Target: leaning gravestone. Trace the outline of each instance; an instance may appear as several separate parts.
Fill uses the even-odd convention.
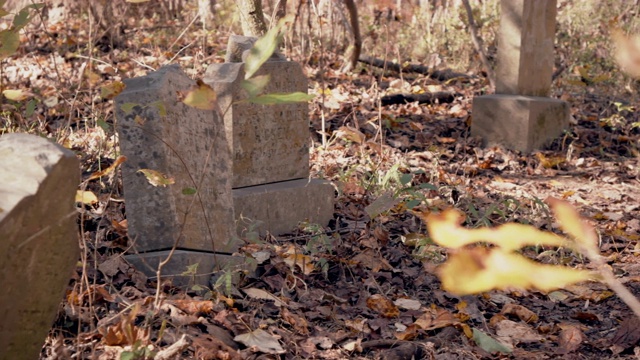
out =
[[[121,151],[127,158],[122,167],[123,182],[129,237],[133,243],[133,249],[126,259],[150,277],[154,277],[159,263],[165,260],[174,246],[177,250],[163,270],[163,275],[175,276],[174,284],[185,285],[195,279],[195,283],[206,285],[213,271],[244,262],[243,258],[230,255],[239,248],[239,241],[235,235],[233,205],[231,194],[231,160],[222,118],[213,110],[203,110],[183,104],[178,97],[179,92],[186,93],[196,87],[196,82],[187,77],[176,65],[164,67],[143,77],[125,80],[126,88],[116,99],[115,105]],[[152,184],[144,173],[147,169],[173,179],[173,185]],[[197,271],[186,276],[176,276],[186,272],[188,268]]]
[[[5,134],[0,137],[0,320],[0,360],[37,359],[52,324],[79,255],[79,250],[75,217],[74,200],[79,178],[79,162],[72,152],[46,139],[26,134]]]
[[[224,123],[232,153],[233,169],[232,185],[234,206],[239,233],[251,229],[278,235],[292,230],[299,222],[304,221],[326,225],[333,216],[334,189],[328,181],[309,178],[309,130],[308,105],[305,101],[272,105],[262,105],[246,102],[248,95],[242,86],[245,75],[243,61],[255,39],[239,36],[232,36],[229,43],[226,63],[209,65],[203,80],[216,91],[219,105],[225,111]],[[260,67],[253,77],[269,75],[270,79],[263,91],[264,94],[277,94],[308,91],[308,81],[298,62],[286,61],[276,53]]]

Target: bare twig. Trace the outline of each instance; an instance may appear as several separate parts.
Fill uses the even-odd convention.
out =
[[[488,60],[488,58],[484,49],[482,39],[479,37],[477,27],[474,20],[472,10],[468,0],[461,0],[464,6],[467,14],[468,19],[468,23],[469,29],[474,47],[476,51],[479,55],[486,72],[490,85],[492,92],[495,90],[495,76],[492,68]]]

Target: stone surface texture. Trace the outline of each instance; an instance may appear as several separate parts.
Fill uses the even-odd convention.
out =
[[[334,189],[330,182],[317,179],[300,179],[237,189],[233,190],[234,205],[237,218],[237,232],[241,236],[248,231],[256,231],[262,234],[266,232],[277,235],[289,232],[296,227],[299,222],[305,221],[317,224],[326,225],[333,216]],[[258,224],[253,220],[259,220]]]
[[[501,14],[500,27],[498,35],[498,62],[496,74],[496,94],[506,94],[545,97],[549,96],[554,62],[554,46],[556,22],[556,0],[504,0],[500,2],[501,8]]]
[[[570,109],[567,102],[551,98],[507,95],[490,95],[473,98],[473,125],[471,131],[471,136],[480,136],[489,144],[501,144],[513,149],[526,152],[541,148],[551,140],[561,135],[563,130],[569,126]]]
[[[222,118],[213,110],[202,110],[183,104],[178,98],[177,92],[186,93],[196,85],[195,81],[187,77],[176,65],[164,67],[143,77],[125,80],[127,87],[116,99],[115,108],[118,123],[121,151],[127,158],[122,167],[123,182],[130,240],[135,241],[135,252],[157,251],[170,249],[177,240],[179,249],[230,253],[238,249],[233,224],[233,207],[231,191],[231,159]],[[153,186],[139,170],[148,169],[160,172],[174,179],[175,183],[167,186]],[[182,192],[188,189],[197,189],[197,194],[187,195]]]
[[[0,359],[38,359],[42,346],[55,318],[57,310],[79,256],[79,249],[74,201],[77,187],[80,179],[79,162],[74,153],[44,138],[25,134],[4,134],[0,138],[0,319]]]
[[[262,105],[239,102],[249,97],[241,85],[244,78],[244,63],[224,63],[210,65],[203,80],[217,92],[220,107],[225,113],[224,117],[225,127],[232,151],[233,163],[233,173],[232,188],[236,188],[309,177],[309,153],[308,106],[307,102],[272,105]],[[307,92],[308,81],[299,63],[287,61],[266,61],[254,76],[270,75],[270,80],[263,93],[275,93]]]

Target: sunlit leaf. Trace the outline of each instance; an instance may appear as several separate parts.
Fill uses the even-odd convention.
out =
[[[27,91],[21,90],[16,90],[6,89],[8,90],[3,90],[2,95],[3,93],[4,97],[10,100],[17,101],[22,101],[32,96],[33,94]]]
[[[135,107],[139,105],[140,104],[132,103],[125,103],[121,105],[120,104],[120,108],[125,114],[129,115],[132,112]]]
[[[309,275],[314,271],[315,267],[314,263],[310,257],[301,253],[294,248],[296,247],[290,246],[286,252],[281,255],[284,262],[292,268],[299,268],[305,275]]]
[[[88,205],[92,205],[98,202],[98,198],[97,197],[93,192],[89,191],[77,190],[75,198],[75,202],[77,202]]]
[[[572,284],[593,278],[592,272],[571,269],[566,267],[540,264],[516,253],[509,252],[499,249],[474,248],[461,250],[450,255],[449,259],[439,270],[440,277],[444,290],[461,295],[480,293],[495,289],[506,289],[510,288],[527,289],[535,289],[543,291],[549,291],[565,287]]]
[[[141,169],[137,171],[140,172],[146,177],[150,184],[157,187],[158,186],[164,187],[175,183],[174,179],[158,171],[149,169]]]
[[[216,93],[211,86],[206,84],[201,81],[198,81],[198,84],[192,89],[186,93],[182,102],[187,105],[198,109],[205,110],[214,110],[217,105],[217,97]]]
[[[315,96],[302,92],[295,92],[291,93],[275,93],[265,94],[254,97],[248,98],[247,101],[252,103],[264,105],[270,105],[291,103],[306,102],[312,100]]]

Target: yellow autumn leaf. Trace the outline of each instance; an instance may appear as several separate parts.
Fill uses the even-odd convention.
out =
[[[212,110],[216,109],[217,105],[217,96],[215,90],[208,85],[204,83],[200,80],[198,80],[197,85],[192,89],[185,94],[182,102],[187,105],[198,109],[205,110]]]
[[[533,227],[527,225],[510,223],[493,228],[468,229],[461,226],[465,216],[457,210],[451,209],[438,214],[432,213],[425,218],[430,236],[436,243],[442,246],[455,249],[478,242],[484,242],[493,244],[507,251],[511,251],[519,249],[526,246],[544,245],[558,247],[565,246],[569,248],[571,244],[561,237],[552,233],[541,231]]]
[[[5,98],[15,101],[22,101],[32,96],[33,94],[29,92],[21,90],[15,90],[7,89],[2,92]]]
[[[94,204],[98,202],[98,198],[97,197],[93,192],[89,191],[77,190],[75,198],[75,202],[79,202],[83,204],[90,205]]]
[[[175,183],[175,180],[171,177],[158,171],[149,169],[141,169],[137,171],[140,172],[146,177],[150,184],[157,187],[158,186],[164,187]]]
[[[450,255],[449,260],[439,268],[440,279],[444,290],[460,295],[474,294],[496,289],[501,290],[512,288],[525,289],[536,289],[545,292],[565,287],[572,284],[588,280],[593,277],[591,273],[587,271],[571,269],[566,267],[540,264],[516,253],[508,252],[498,248],[493,249],[475,248],[460,251]]]

